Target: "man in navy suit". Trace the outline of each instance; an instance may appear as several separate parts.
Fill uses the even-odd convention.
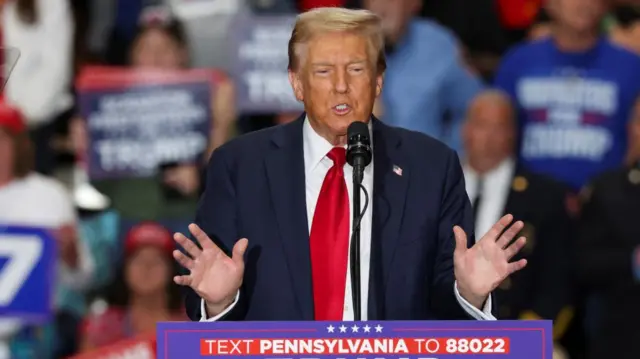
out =
[[[457,154],[443,144],[425,135],[385,125],[371,116],[374,103],[382,89],[385,58],[379,18],[370,12],[331,8],[313,10],[299,16],[289,46],[289,77],[296,97],[305,104],[305,114],[292,123],[245,135],[226,144],[214,152],[209,166],[205,192],[190,231],[199,245],[178,233],[174,237],[186,252],[174,251],[174,257],[190,273],[174,278],[178,284],[191,287],[186,299],[187,312],[192,320],[350,320],[354,319],[348,261],[352,196],[351,167],[345,164],[346,132],[351,122],[360,121],[368,124],[372,139],[373,161],[365,170],[363,184],[372,197],[361,223],[361,250],[362,320],[494,319],[490,294],[505,278],[526,265],[526,260],[509,263],[525,242],[524,237],[512,241],[524,225],[507,215],[476,243],[464,233],[473,230],[472,214]]]

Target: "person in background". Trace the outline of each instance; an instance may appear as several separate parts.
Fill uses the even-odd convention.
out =
[[[132,228],[128,233],[125,240],[125,248],[126,256],[123,268],[105,294],[105,300],[98,300],[92,305],[92,309],[82,325],[81,334],[82,338],[81,351],[86,352],[130,338],[153,333],[158,322],[186,320],[182,306],[182,297],[178,286],[173,283],[172,278],[178,273],[177,268],[172,259],[172,252],[175,248],[170,231],[153,222],[144,222]]]
[[[576,192],[592,177],[608,169],[616,168],[622,163],[627,149],[626,130],[630,111],[640,91],[640,57],[611,43],[600,31],[600,22],[606,10],[604,0],[548,0],[547,9],[552,19],[552,37],[540,41],[525,43],[512,49],[505,57],[496,77],[496,85],[510,94],[517,109],[520,135],[518,152],[522,165],[534,172],[548,175],[571,186]]]
[[[626,5],[621,5],[615,8],[613,15],[615,18],[615,24],[611,26],[610,35],[611,41],[637,54],[640,54],[640,7],[637,5],[628,4]]]
[[[223,77],[217,85],[212,98],[212,123],[209,147],[202,157],[202,163],[188,164],[169,164],[160,169],[158,177],[107,180],[91,182],[93,186],[111,200],[111,205],[119,214],[123,222],[122,231],[141,220],[152,220],[161,222],[173,231],[184,230],[195,212],[200,191],[202,172],[211,152],[217,147],[227,141],[233,131],[236,119],[234,91],[232,81]],[[135,68],[177,70],[189,67],[187,39],[182,24],[163,8],[148,8],[142,17],[140,27],[130,52],[130,65]],[[89,144],[84,119],[77,118],[73,122],[72,131],[77,153],[87,153]]]
[[[73,98],[71,92],[71,82],[73,74],[73,41],[74,25],[69,0],[2,0],[2,33],[3,47],[19,49],[20,55],[19,59],[5,88],[5,96],[8,103],[19,108],[24,115],[35,146],[35,170],[44,174],[51,174],[55,167],[56,158],[51,143],[58,127],[68,122],[72,114]]]
[[[466,69],[457,39],[449,31],[432,21],[419,19],[414,16],[419,12],[421,4],[419,0],[364,0],[364,7],[381,16],[387,51],[387,68],[381,106],[377,113],[381,113],[381,119],[392,125],[418,131],[439,139],[457,151],[461,149],[460,130],[469,101],[482,87],[480,80]]]
[[[553,335],[556,340],[562,337],[572,317],[571,298],[570,258],[569,241],[572,223],[564,205],[567,189],[560,184],[543,176],[530,173],[519,165],[515,153],[516,127],[514,110],[507,94],[496,90],[488,90],[478,95],[470,106],[462,135],[466,157],[462,160],[467,192],[472,202],[475,219],[475,233],[485,233],[503,214],[510,213],[524,221],[525,225],[520,235],[526,236],[528,241],[520,256],[528,260],[528,266],[504,281],[494,294],[499,305],[499,318],[512,320],[523,319],[537,319],[554,320]]]
[[[63,348],[57,346],[62,343],[56,335],[63,332],[74,331],[79,318],[74,316],[75,308],[68,306],[71,302],[66,299],[70,296],[79,296],[92,286],[95,267],[94,258],[84,240],[77,231],[77,216],[70,195],[62,185],[54,180],[35,173],[32,167],[33,163],[31,142],[28,137],[27,123],[18,109],[3,104],[0,108],[0,224],[5,225],[14,225],[44,228],[52,230],[59,252],[54,301],[56,320],[43,327],[37,328],[23,325],[20,321],[4,318],[0,320],[0,358],[23,359],[43,359],[54,358],[65,353]]]
[[[422,0],[422,15],[432,19],[454,32],[464,45],[468,56],[468,60],[473,67],[482,77],[486,83],[491,83],[501,57],[512,44],[522,41],[524,37],[524,31],[535,14],[535,8],[540,5],[538,0],[445,0]]]
[[[637,224],[637,219],[640,212],[640,100],[636,105],[629,126],[629,149],[624,166],[604,173],[596,177],[581,191],[582,213],[579,224],[578,265],[581,281],[590,289],[589,324],[589,359],[599,358],[636,359],[640,357],[640,329],[637,324],[640,320],[640,312],[637,307],[640,302],[640,228]]]

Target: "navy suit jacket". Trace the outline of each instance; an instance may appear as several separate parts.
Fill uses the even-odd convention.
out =
[[[471,319],[455,299],[454,288],[453,252],[455,245],[453,225],[460,225],[469,236],[469,244],[473,243],[473,223],[471,206],[466,191],[460,163],[456,153],[440,142],[423,134],[389,126],[372,118],[374,162],[373,220],[368,301],[368,320],[385,320]],[[206,187],[196,214],[196,222],[228,255],[239,238],[249,238],[249,246],[245,256],[245,272],[239,301],[223,320],[314,320],[308,223],[306,205],[303,145],[303,116],[291,123],[243,135],[222,146],[213,153],[207,171]],[[201,319],[200,298],[189,288],[186,299],[186,306],[189,317],[196,321]],[[401,176],[394,171],[394,165],[402,169]]]

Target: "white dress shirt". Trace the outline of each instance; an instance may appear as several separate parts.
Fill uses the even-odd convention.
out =
[[[306,186],[306,199],[309,232],[310,232],[316,205],[325,176],[334,163],[326,156],[334,146],[314,131],[307,118],[303,127],[303,139]],[[360,244],[361,266],[361,320],[367,320],[371,244],[373,188],[373,161],[365,169],[362,185],[363,184],[369,194],[369,203],[361,222]],[[467,313],[479,320],[495,320],[491,313],[491,298],[489,298],[482,312],[474,307],[459,295],[456,285],[453,289],[459,303]],[[347,269],[343,317],[346,322],[354,319],[354,314],[352,306],[352,298],[350,274]],[[212,318],[207,318],[204,299],[201,303],[202,321],[215,321],[228,313],[235,305],[239,298],[239,292],[233,304],[220,314]],[[351,180],[346,181],[349,196],[350,208],[353,208],[353,184]],[[344,168],[345,179],[352,179],[352,167],[345,163]],[[361,195],[361,208],[364,208],[365,201],[364,195]],[[368,128],[371,134],[371,122]],[[351,239],[351,224],[350,226],[350,237]]]
[[[510,192],[515,168],[515,161],[511,157],[502,162],[496,167],[482,176],[482,180],[483,184],[482,193],[478,193],[478,184],[479,174],[466,164],[463,167],[467,193],[471,201],[479,195],[483,196],[477,212],[475,227],[475,233],[480,234],[487,233],[494,224],[503,216],[508,196]]]

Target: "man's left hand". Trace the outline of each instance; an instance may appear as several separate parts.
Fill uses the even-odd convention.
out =
[[[512,243],[513,238],[521,231],[524,226],[523,222],[519,221],[510,226],[513,219],[513,215],[505,215],[479,240],[471,248],[467,248],[467,236],[463,229],[458,226],[454,227],[456,245],[454,253],[454,272],[460,295],[471,304],[481,310],[491,292],[498,287],[503,280],[513,273],[525,267],[527,263],[526,259],[522,259],[515,262],[509,262],[524,246],[527,238],[521,237]]]

